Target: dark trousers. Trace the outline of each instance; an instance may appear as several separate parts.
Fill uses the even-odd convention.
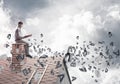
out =
[[[26,55],[29,55],[29,44],[26,42],[22,40],[17,40],[16,43],[25,43],[25,51]]]

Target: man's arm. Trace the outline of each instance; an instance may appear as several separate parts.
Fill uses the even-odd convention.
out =
[[[26,35],[22,38],[26,38],[32,36],[32,34],[28,34],[30,35]]]
[[[28,37],[32,36],[32,34],[21,37],[19,34],[18,29],[17,29],[15,33],[15,36],[16,40],[21,40]]]

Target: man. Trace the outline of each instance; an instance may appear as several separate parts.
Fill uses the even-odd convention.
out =
[[[22,29],[23,24],[24,23],[20,21],[19,23],[18,21],[18,26],[15,32],[15,39],[16,43],[25,43],[26,44],[25,47],[26,56],[32,58],[31,54],[30,56],[29,53],[29,44],[26,42],[22,40],[26,38],[27,38],[31,36],[32,36],[32,34],[23,36],[23,33],[21,29]]]

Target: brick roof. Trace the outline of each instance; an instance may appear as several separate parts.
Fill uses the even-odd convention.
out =
[[[56,64],[58,61],[62,61],[62,57],[55,57],[55,59],[51,58],[51,57],[39,59],[40,58],[37,57],[33,58],[27,58],[27,62],[26,63],[23,67],[24,67],[23,70],[26,68],[26,69],[30,68],[30,72],[26,75],[24,75],[23,71],[19,72],[15,72],[10,69],[10,67],[11,61],[9,57],[9,61],[5,59],[0,60],[0,84],[29,84],[30,81],[31,83],[32,84],[56,84],[57,82],[57,75],[59,74],[59,70],[63,67],[59,68],[56,68]],[[44,67],[40,66],[37,62],[38,58],[39,60],[44,62],[46,66]],[[51,74],[51,72],[52,70],[54,74]]]

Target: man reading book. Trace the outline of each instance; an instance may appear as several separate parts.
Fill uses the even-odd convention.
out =
[[[15,39],[16,43],[25,43],[26,44],[25,47],[26,56],[28,57],[32,57],[31,58],[33,57],[29,54],[29,44],[22,39],[24,39],[29,37],[33,35],[31,34],[23,36],[23,33],[21,29],[23,25],[23,22],[19,21],[21,22],[18,22],[18,26],[15,32]]]

